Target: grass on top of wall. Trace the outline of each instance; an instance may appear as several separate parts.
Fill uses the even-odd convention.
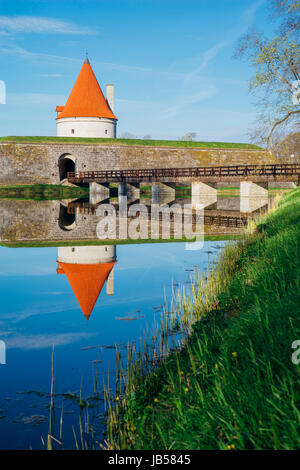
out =
[[[130,239],[109,239],[101,240],[97,239],[77,240],[30,240],[0,241],[0,246],[11,248],[36,248],[53,247],[76,246],[121,245],[143,244],[178,243],[191,243],[191,241],[185,238],[181,239],[176,239],[172,238],[168,239],[152,239],[137,239],[136,240]],[[242,236],[238,234],[232,234],[223,233],[216,235],[204,235],[204,241],[216,241],[235,240]]]
[[[139,375],[130,375],[128,388],[122,391],[109,408],[108,431],[107,439],[109,448],[118,449],[178,449],[182,450],[203,449],[241,450],[274,449],[300,449],[300,364],[294,364],[291,359],[293,352],[292,343],[300,338],[300,188],[283,196],[278,208],[260,220],[254,233],[237,245],[238,255],[225,259],[225,264],[235,263],[230,282],[225,283],[207,310],[202,309],[208,291],[194,287],[189,297],[181,305],[202,319],[193,325],[191,334],[184,343],[182,349],[174,351],[149,373],[141,374],[141,366],[136,369]],[[182,315],[187,314],[183,308]]]
[[[22,185],[0,186],[0,199],[9,199],[32,200],[52,200],[71,199],[78,198],[87,197],[89,193],[89,188],[81,187],[69,186],[55,185],[38,184],[34,185]]]
[[[81,144],[99,144],[112,145],[135,146],[175,147],[180,148],[196,148],[237,149],[246,149],[261,150],[261,148],[253,144],[241,143],[215,142],[201,142],[191,141],[163,140],[141,139],[123,139],[119,138],[115,139],[107,138],[91,138],[69,137],[45,136],[9,136],[5,137],[0,137],[0,142],[21,143],[58,143]]]

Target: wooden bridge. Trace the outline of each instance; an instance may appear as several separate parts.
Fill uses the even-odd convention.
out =
[[[86,171],[68,172],[67,177],[69,182],[75,184],[81,184],[94,182],[99,184],[110,183],[152,183],[159,182],[163,183],[190,182],[196,182],[198,181],[210,183],[225,181],[238,182],[242,181],[263,182],[270,182],[274,181],[285,182],[299,182],[300,176],[300,164],[273,164],[271,165],[249,165],[206,167],[182,168],[152,169],[103,170],[101,171]]]

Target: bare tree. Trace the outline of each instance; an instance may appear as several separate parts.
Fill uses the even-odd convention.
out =
[[[190,132],[184,135],[185,136],[180,137],[180,140],[187,141],[193,141],[197,135],[197,133],[195,132]]]
[[[295,0],[270,0],[270,4],[274,6],[274,12],[282,17],[281,28],[281,34],[271,39],[266,38],[256,30],[252,30],[240,39],[236,52],[236,57],[245,57],[250,60],[255,69],[255,73],[249,84],[250,92],[254,94],[257,99],[257,104],[259,111],[257,128],[254,132],[255,136],[270,149],[275,131],[284,126],[296,125],[300,112],[300,60],[299,37],[299,27],[296,23],[299,16],[300,2]]]
[[[137,137],[131,133],[129,132],[124,132],[120,137],[120,138],[125,139],[136,139]]]
[[[291,163],[300,163],[300,132],[290,133],[286,135],[280,131],[276,136],[273,142],[272,149],[272,153],[274,154],[278,161],[286,162]]]
[[[287,32],[290,35],[297,35],[297,31],[299,31],[300,27],[299,1],[300,0],[270,0],[269,4],[270,14],[271,19],[278,19],[278,16],[282,18],[281,24],[279,29],[279,33],[284,36]]]

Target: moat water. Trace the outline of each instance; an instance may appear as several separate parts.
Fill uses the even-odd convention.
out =
[[[0,339],[6,350],[0,352],[0,373],[0,449],[42,449],[49,430],[49,407],[50,403],[52,354],[53,350],[54,404],[54,422],[52,430],[54,437],[63,441],[63,447],[69,449],[76,448],[72,427],[78,432],[79,403],[80,395],[89,402],[91,420],[99,442],[103,440],[104,420],[104,405],[101,387],[109,372],[112,382],[115,369],[115,344],[124,349],[129,342],[138,341],[145,326],[151,327],[161,314],[164,303],[169,302],[177,285],[189,285],[192,273],[206,271],[217,258],[231,231],[234,237],[240,228],[215,225],[217,239],[205,239],[198,249],[190,249],[185,242],[124,244],[101,246],[92,243],[93,236],[87,237],[89,226],[95,228],[90,207],[81,203],[77,204],[78,214],[76,230],[86,234],[88,245],[77,246],[79,234],[72,236],[70,227],[74,222],[65,217],[62,241],[57,241],[56,236],[59,224],[60,203],[56,201],[8,201],[0,200],[0,216],[2,223],[0,230],[1,243],[11,246],[0,246],[0,297]],[[234,211],[241,215],[235,199],[225,202],[232,218]],[[54,241],[56,247],[29,247],[33,238],[35,243]],[[213,205],[214,217],[221,208]],[[69,215],[75,213],[73,209],[64,213]],[[87,226],[80,229],[79,223]],[[20,247],[24,241],[27,247]],[[210,236],[215,232],[210,228]]]

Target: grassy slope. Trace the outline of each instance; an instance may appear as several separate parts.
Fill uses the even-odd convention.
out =
[[[213,142],[176,141],[160,140],[128,139],[118,139],[96,138],[89,138],[45,136],[10,136],[8,137],[0,137],[0,142],[29,143],[68,143],[91,144],[119,145],[132,146],[152,146],[194,148],[226,148],[255,149],[262,149],[256,145],[241,143]]]
[[[123,434],[121,447],[143,449],[293,449],[300,448],[300,367],[291,363],[291,343],[300,337],[300,276],[299,255],[300,227],[300,188],[284,196],[278,209],[267,216],[259,226],[257,235],[251,240],[237,264],[234,276],[226,292],[219,296],[220,304],[202,320],[194,325],[193,332],[180,352],[173,353],[160,368],[150,375],[133,395],[127,399],[124,420],[119,429]]]

